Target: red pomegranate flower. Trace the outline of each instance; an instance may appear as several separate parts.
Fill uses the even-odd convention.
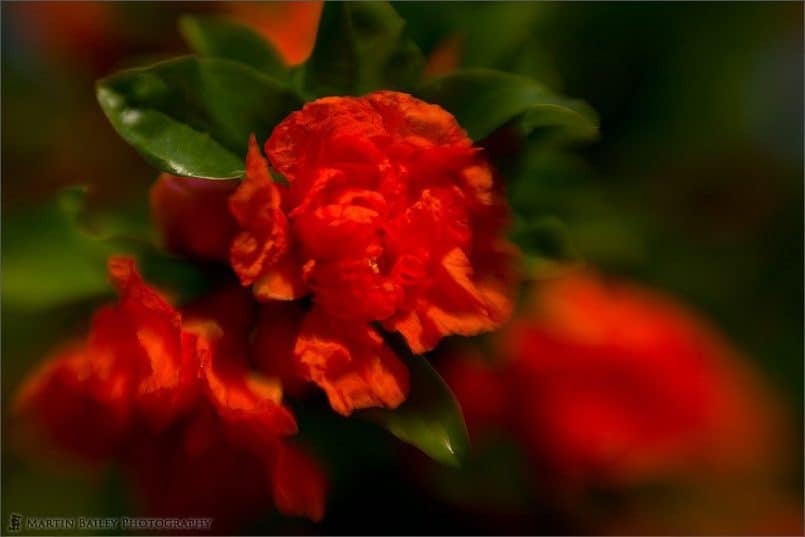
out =
[[[705,323],[666,297],[630,285],[605,282],[594,275],[579,273],[542,285],[531,310],[500,335],[502,362],[495,367],[477,360],[450,360],[443,373],[461,401],[471,429],[477,434],[494,427],[509,429],[528,448],[537,466],[562,477],[565,484],[588,480],[622,482],[705,468],[720,470],[752,467],[768,455],[775,434],[770,427],[769,399],[727,344]]]
[[[328,315],[315,306],[311,311],[296,302],[272,301],[260,306],[251,349],[253,360],[264,374],[280,378],[290,394],[299,395],[304,391],[306,382],[313,382],[324,390],[333,409],[344,415],[350,415],[354,410],[371,407],[397,408],[406,398],[409,388],[409,373],[404,364],[384,342],[379,332],[368,324],[341,320]]]
[[[375,406],[396,407],[407,397],[409,372],[383,341],[379,328],[400,332],[417,354],[432,349],[442,337],[453,334],[473,335],[499,327],[511,313],[514,248],[504,239],[507,211],[490,166],[448,112],[402,93],[378,92],[362,98],[330,97],[313,102],[280,123],[266,144],[271,169],[253,136],[247,153],[245,178],[233,193],[231,182],[213,184],[163,175],[150,194],[155,217],[173,251],[203,259],[220,259],[223,244],[229,243],[229,262],[241,281],[263,303],[249,355],[264,373],[281,377],[284,385],[297,394],[309,380],[323,388],[335,410],[346,415],[357,409]],[[314,308],[289,302],[311,295]]]
[[[283,389],[293,394],[301,394],[306,383],[311,381],[321,386],[330,398],[333,408],[346,415],[357,409],[373,406],[397,407],[405,398],[408,390],[408,372],[401,362],[383,343],[378,331],[365,321],[347,321],[336,318],[329,319],[316,308],[314,313],[300,302],[290,301],[308,292],[303,278],[299,257],[291,248],[290,230],[286,214],[281,204],[281,188],[272,180],[266,163],[253,140],[247,159],[247,179],[233,195],[231,183],[188,179],[163,174],[151,190],[151,201],[155,219],[172,251],[200,259],[220,259],[222,246],[232,243],[231,263],[245,284],[253,283],[253,292],[262,300],[248,353],[252,361],[264,374],[282,379]],[[204,300],[202,316],[216,318],[219,311],[246,312],[253,309],[250,294],[233,294],[231,289],[228,296],[208,297]],[[226,338],[247,341],[248,328],[227,318],[218,321],[228,325],[222,334]],[[233,215],[245,224],[236,234]]]
[[[295,418],[283,404],[281,382],[250,370],[247,358],[246,331],[250,321],[249,301],[231,292],[209,297],[183,315],[172,307],[156,291],[144,283],[130,258],[111,258],[108,273],[120,293],[120,303],[100,309],[93,320],[88,341],[71,346],[49,361],[23,386],[15,408],[52,441],[71,452],[92,459],[115,457],[133,471],[152,510],[172,515],[187,514],[215,517],[218,530],[251,514],[259,514],[271,495],[282,512],[320,519],[324,508],[324,477],[315,462],[282,439],[297,432]],[[235,491],[220,487],[234,476],[244,477],[242,483],[232,483]],[[249,490],[248,501],[234,502]]]
[[[270,163],[288,184],[274,182],[254,140],[250,146],[245,179],[229,203],[240,229],[231,247],[230,262],[244,285],[253,285],[257,299],[292,299],[310,293],[317,307],[334,319],[364,323],[380,322],[388,330],[399,331],[417,354],[431,349],[447,334],[473,335],[499,327],[511,312],[512,248],[503,235],[506,218],[505,204],[494,181],[492,169],[449,112],[405,94],[381,90],[361,98],[329,97],[310,103],[278,125],[264,147]]]

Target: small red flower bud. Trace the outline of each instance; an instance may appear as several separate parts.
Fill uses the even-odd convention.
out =
[[[152,213],[156,226],[163,236],[167,248],[176,253],[204,260],[228,260],[229,246],[236,229],[235,219],[228,212],[228,198],[239,184],[235,181],[217,181],[173,176],[169,174],[161,174],[151,190],[150,197]]]

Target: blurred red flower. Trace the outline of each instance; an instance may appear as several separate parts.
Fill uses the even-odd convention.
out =
[[[304,62],[312,51],[323,5],[321,1],[283,1],[278,2],[223,2],[222,6],[225,11],[230,13],[232,17],[254,28],[275,47],[288,66],[295,66]]]
[[[102,308],[94,317],[88,340],[57,354],[26,382],[17,398],[16,409],[37,431],[62,448],[91,460],[114,457],[131,470],[141,485],[150,510],[175,516],[185,514],[215,517],[217,530],[241,521],[244,516],[259,514],[273,491],[275,505],[286,514],[305,515],[317,521],[323,516],[325,479],[315,462],[282,439],[297,432],[295,418],[282,403],[282,386],[278,380],[259,375],[248,368],[245,337],[249,319],[249,298],[230,292],[209,297],[183,315],[171,306],[156,291],[144,283],[130,258],[112,258],[109,262],[109,274],[120,295],[120,303]],[[230,482],[236,491],[220,486]],[[284,467],[282,461],[291,461],[291,467]]]
[[[756,466],[767,457],[776,437],[769,400],[751,372],[713,329],[670,299],[629,284],[609,282],[592,274],[578,273],[542,284],[531,307],[500,335],[497,347],[503,358],[495,365],[479,361],[451,360],[444,369],[445,377],[462,403],[471,431],[477,435],[494,428],[506,428],[520,440],[541,472],[560,477],[565,486],[589,482],[623,485],[649,479],[702,471],[731,472]]]
[[[464,37],[459,34],[455,34],[446,37],[436,44],[428,57],[426,66],[422,75],[426,78],[435,78],[446,74],[460,67],[461,61],[462,50],[464,43]]]
[[[122,39],[116,35],[114,26],[114,6],[105,2],[89,1],[85,2],[38,2],[22,3],[11,8],[24,28],[26,39],[30,39],[46,55],[62,60],[85,63],[99,71],[109,68],[122,49]]]

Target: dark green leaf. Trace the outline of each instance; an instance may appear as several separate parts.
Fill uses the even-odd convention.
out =
[[[243,162],[250,133],[255,133],[259,139],[267,138],[274,126],[292,111],[300,107],[302,103],[294,93],[272,78],[246,65],[223,59],[184,57],[142,68],[123,71],[97,82],[97,95],[100,105],[119,134],[145,157],[160,169],[178,175],[215,179],[239,178],[244,172]]]
[[[332,95],[361,95],[377,89],[408,89],[416,82],[424,65],[424,58],[418,48],[404,33],[405,22],[387,2],[327,2],[324,7],[313,52],[305,67],[305,87],[313,96]]]
[[[481,69],[469,69],[455,72],[427,83],[419,89],[418,96],[429,102],[439,104],[452,113],[475,141],[481,140],[503,125],[517,119],[519,129],[524,135],[547,130],[563,140],[588,140],[597,137],[598,120],[594,111],[583,102],[555,95],[537,82],[525,77],[497,71]]]
[[[444,467],[436,470],[428,476],[428,483],[435,494],[454,504],[469,506],[477,510],[485,510],[497,512],[506,511],[510,512],[534,507],[535,495],[533,479],[530,478],[528,457],[522,446],[513,439],[505,436],[490,436],[483,437],[481,442],[473,445],[472,452],[460,469]]]
[[[545,216],[535,219],[525,220],[519,215],[515,215],[514,224],[511,235],[512,240],[522,250],[526,271],[532,279],[552,272],[556,269],[578,264],[583,261],[575,245],[570,231],[564,222],[553,216]]]
[[[532,262],[538,260],[541,265],[557,261],[570,262],[586,261],[596,266],[605,266],[625,270],[645,261],[646,249],[645,222],[640,211],[635,212],[618,205],[615,199],[624,197],[611,182],[602,181],[582,158],[567,152],[545,151],[539,148],[529,147],[523,153],[523,166],[507,174],[507,191],[514,215],[513,238]]]
[[[180,31],[191,50],[200,56],[227,59],[246,64],[281,80],[287,78],[288,72],[279,56],[274,49],[264,38],[247,26],[221,17],[205,16],[184,16],[179,21]]]
[[[435,460],[454,466],[460,465],[469,450],[469,438],[461,409],[451,390],[425,357],[411,355],[409,351],[404,361],[409,368],[411,390],[407,400],[395,410],[375,409],[364,411],[365,417],[381,425],[397,438],[416,447]]]

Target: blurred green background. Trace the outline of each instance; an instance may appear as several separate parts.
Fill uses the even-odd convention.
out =
[[[436,3],[402,2],[394,5],[408,23],[408,31],[427,55],[458,42],[458,65],[497,68],[525,73],[570,96],[586,100],[602,117],[599,142],[558,152],[531,145],[517,158],[503,156],[500,165],[508,171],[510,200],[525,225],[555,227],[544,246],[556,255],[582,259],[606,272],[636,279],[667,291],[709,317],[759,366],[789,409],[796,445],[792,447],[791,497],[802,502],[803,303],[803,3],[787,3]],[[42,237],[36,227],[48,209],[42,205],[66,185],[89,185],[89,205],[101,214],[126,213],[146,221],[146,191],[156,173],[115,134],[95,102],[93,81],[119,67],[185,51],[175,28],[179,13],[221,9],[214,3],[120,3],[107,4],[2,3],[2,263],[5,270],[28,266],[32,257],[48,270],[64,272],[86,270],[84,253],[64,258],[50,254],[71,237]],[[50,514],[103,514],[125,512],[125,490],[107,473],[90,480],[66,468],[45,468],[25,458],[9,433],[9,407],[18,382],[59,340],[86,327],[89,314],[105,293],[100,289],[90,300],[32,301],[23,298],[48,286],[23,269],[3,271],[2,334],[3,473],[3,525],[10,512]],[[522,530],[521,521],[469,521],[465,515],[425,494],[389,458],[372,451],[353,470],[352,482],[371,475],[371,483],[333,491],[325,524],[316,528],[271,518],[262,529],[281,531],[414,533],[475,532],[489,524],[499,532]],[[564,532],[567,523],[546,515],[531,532]],[[379,447],[390,442],[357,425],[354,436]]]

